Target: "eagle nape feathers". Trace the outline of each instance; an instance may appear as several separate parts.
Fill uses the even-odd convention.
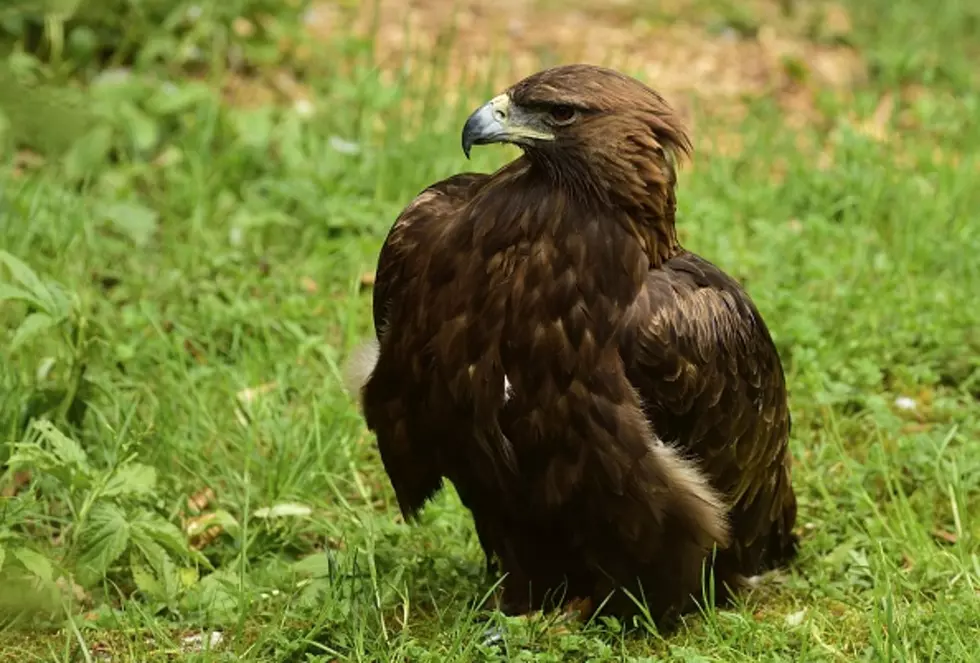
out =
[[[680,246],[675,229],[676,166],[693,149],[681,122],[662,97],[641,82],[612,70],[586,64],[546,69],[520,81],[475,111],[462,128],[462,147],[467,156],[475,145],[509,143],[521,147],[522,155],[492,174],[460,173],[426,188],[399,214],[380,251],[373,296],[376,341],[356,353],[348,374],[405,518],[412,519],[448,478],[472,514],[481,546],[504,574],[499,605],[511,615],[576,603],[620,615],[635,614],[639,597],[660,624],[692,608],[704,596],[705,568],[714,573],[717,600],[729,599],[750,577],[787,564],[796,552],[796,500],[791,483],[790,416],[782,364],[763,318],[741,286],[713,264]]]

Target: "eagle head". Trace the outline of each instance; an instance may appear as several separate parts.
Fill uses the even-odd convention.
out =
[[[658,93],[638,80],[611,69],[587,64],[573,64],[545,69],[518,82],[474,111],[467,120],[462,130],[462,148],[468,159],[473,146],[495,143],[515,144],[531,157],[556,160],[587,160],[598,156],[659,150],[672,159],[691,152],[691,143],[677,115]]]
[[[473,112],[467,120],[462,131],[462,149],[468,158],[473,145],[508,143],[521,147],[534,176],[543,176],[549,184],[581,204],[624,212],[624,222],[641,242],[653,262],[657,264],[678,247],[674,228],[676,169],[679,159],[690,154],[692,146],[679,117],[658,93],[640,81],[614,70],[588,64],[574,64],[545,69],[520,81]]]

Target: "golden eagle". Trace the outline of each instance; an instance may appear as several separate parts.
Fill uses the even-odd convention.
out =
[[[471,513],[489,566],[505,571],[500,606],[511,615],[561,605],[628,615],[643,601],[657,621],[690,608],[702,594],[705,565],[713,569],[720,597],[732,595],[750,577],[790,561],[796,552],[796,501],[791,484],[790,417],[781,362],[762,317],[739,284],[709,262],[679,246],[675,228],[675,163],[692,148],[677,116],[659,94],[629,76],[593,65],[570,65],[543,70],[519,82],[475,111],[462,128],[462,150],[489,143],[515,143],[524,154],[492,174],[461,173],[427,187],[398,216],[381,250],[372,300],[377,339],[352,358],[348,374],[406,520],[412,519],[448,478]]]

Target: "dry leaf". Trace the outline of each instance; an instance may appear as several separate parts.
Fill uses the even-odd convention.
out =
[[[21,177],[26,171],[34,170],[44,165],[45,161],[43,156],[29,150],[20,150],[15,153],[13,160],[13,170],[12,175],[15,177]]]
[[[889,92],[882,97],[872,116],[863,122],[857,127],[858,131],[864,135],[880,142],[888,141],[889,135],[887,126],[891,118],[895,102],[895,98],[893,94]]]
[[[303,276],[300,280],[300,284],[307,293],[313,294],[318,291],[318,285],[315,280],[308,276]]]
[[[787,626],[792,627],[799,626],[803,621],[806,613],[806,609],[798,611],[785,616],[785,622]]]
[[[948,532],[944,530],[936,529],[931,533],[935,537],[947,543],[952,544],[956,544],[958,541],[958,536],[954,533]]]
[[[246,413],[239,407],[235,407],[234,412],[236,420],[243,428],[248,428],[250,425],[250,419]]]
[[[89,646],[89,653],[100,660],[111,660],[112,646],[108,643],[100,641],[94,643]]]
[[[90,597],[86,590],[71,579],[64,576],[59,576],[56,581],[56,586],[65,594],[70,593],[74,600],[79,603],[87,604],[91,602]]]
[[[236,35],[243,38],[251,37],[255,32],[255,26],[247,19],[243,17],[236,17],[232,23],[232,28]]]
[[[206,359],[203,353],[191,339],[185,339],[183,345],[184,349],[200,364],[206,363]]]
[[[205,487],[189,497],[188,498],[188,507],[193,511],[199,513],[205,509],[215,498],[215,492],[209,487]]]
[[[248,404],[254,401],[256,397],[268,393],[277,387],[277,382],[273,381],[254,387],[244,389],[238,392],[237,399],[244,404]]]
[[[196,550],[200,550],[209,545],[223,532],[223,528],[219,525],[210,523],[216,518],[216,514],[208,513],[187,520],[184,525],[184,529],[190,542],[191,547]]]
[[[223,80],[222,93],[225,102],[238,108],[257,108],[273,104],[277,97],[276,92],[271,85],[263,81],[248,77],[235,73],[231,73]]]
[[[851,18],[847,10],[843,6],[833,3],[826,6],[824,10],[824,29],[826,36],[836,38],[841,38],[851,34],[853,27]]]
[[[298,99],[294,101],[293,108],[298,115],[305,118],[313,115],[315,111],[315,107],[312,101],[305,99]]]
[[[205,638],[205,634],[195,634],[182,638],[183,648],[185,652],[197,652],[215,649],[223,640],[223,634],[219,631],[213,631]]]
[[[375,283],[375,272],[369,271],[362,274],[360,278],[360,283],[362,287],[373,287]]]
[[[14,473],[9,482],[0,491],[0,496],[5,497],[12,497],[18,493],[20,489],[29,484],[31,480],[31,474],[29,470],[21,470]]]
[[[307,87],[297,81],[291,73],[281,69],[276,71],[271,81],[274,87],[285,97],[293,102],[300,100],[311,101],[312,95]]]

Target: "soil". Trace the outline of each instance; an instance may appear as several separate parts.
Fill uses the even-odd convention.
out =
[[[374,35],[375,63],[390,74],[430,63],[435,52],[442,52],[449,67],[448,90],[468,81],[492,79],[493,90],[501,88],[546,65],[579,61],[612,66],[642,79],[662,93],[683,115],[690,117],[693,103],[711,114],[737,112],[739,100],[766,95],[774,96],[788,113],[805,122],[814,114],[813,97],[818,90],[846,91],[866,80],[866,66],[857,50],[849,44],[852,22],[845,9],[835,3],[815,2],[794,9],[790,0],[742,0],[735,9],[719,0],[605,0],[601,2],[540,0],[370,0],[356,4],[326,1],[315,4],[307,14],[307,27],[313,36],[326,39],[341,34]]]

